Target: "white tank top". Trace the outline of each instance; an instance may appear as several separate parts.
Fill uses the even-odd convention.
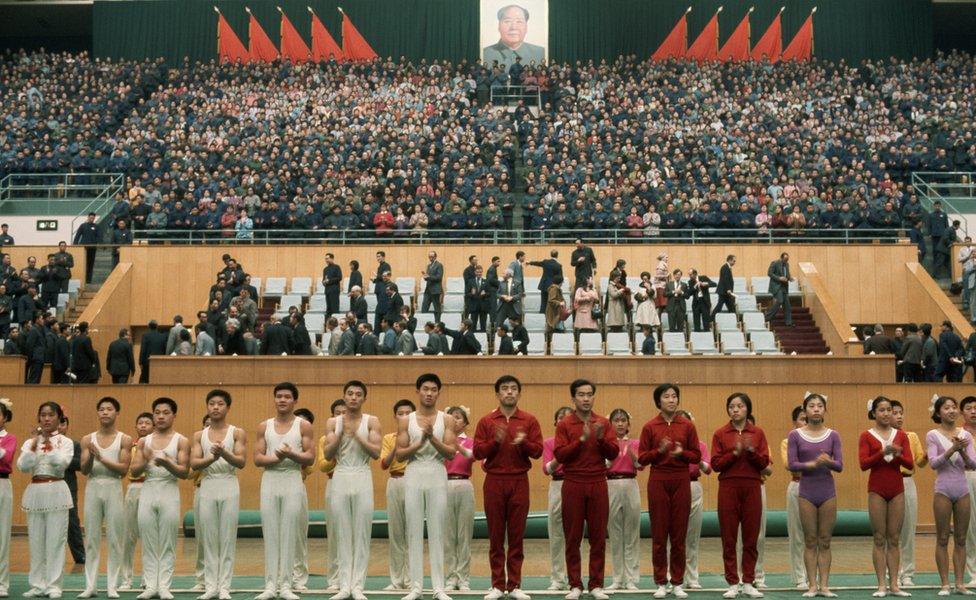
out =
[[[237,469],[234,465],[230,464],[224,457],[220,457],[204,469],[203,473],[205,478],[230,477],[235,477]],[[201,435],[201,446],[204,457],[209,457],[213,443],[209,438],[210,427],[208,426],[203,431]],[[232,452],[234,445],[234,437],[235,427],[229,424],[225,436],[221,443],[224,448]]]
[[[176,483],[178,478],[165,468],[150,461],[146,470],[146,483],[153,482]],[[178,449],[179,443],[183,436],[174,432],[169,443],[161,452],[175,462],[178,457]],[[155,431],[146,437],[145,445],[153,452],[160,452],[159,450],[155,450],[152,445],[155,435]]]
[[[121,431],[117,433],[112,443],[106,448],[101,447],[98,442],[98,436],[97,432],[90,433],[90,438],[101,456],[113,462],[119,462],[122,435]],[[105,466],[100,460],[93,460],[89,479],[121,479],[121,475]]]
[[[368,470],[371,457],[353,436],[344,437],[344,415],[336,417],[335,426],[335,435],[341,439],[336,455],[336,471],[353,471]],[[368,439],[369,431],[368,422],[371,417],[367,414],[362,414],[360,424],[355,435],[364,439]]]
[[[423,444],[418,451],[411,456],[408,462],[426,462],[430,463],[443,464],[443,458],[434,446],[427,440]],[[412,444],[423,438],[424,432],[420,427],[417,420],[417,413],[414,412],[409,415],[408,422],[408,432],[411,445]],[[444,413],[438,410],[432,430],[434,438],[442,441],[444,434]]]
[[[265,423],[265,431],[264,435],[268,454],[273,454],[274,450],[287,443],[292,449],[300,451],[304,450],[302,446],[301,425],[302,419],[295,416],[291,428],[284,434],[278,434],[275,429],[275,419],[268,419]],[[265,468],[270,471],[300,471],[300,465],[287,457],[278,463]]]

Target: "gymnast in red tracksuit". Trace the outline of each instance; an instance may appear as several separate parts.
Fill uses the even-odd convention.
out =
[[[680,391],[677,385],[661,384],[654,390],[653,397],[660,414],[645,424],[641,432],[638,461],[642,465],[651,465],[648,483],[648,499],[652,533],[652,559],[656,589],[654,598],[666,597],[669,568],[674,597],[687,598],[682,586],[686,565],[685,544],[691,504],[690,464],[698,464],[701,459],[698,435],[692,422],[679,414]],[[670,562],[668,555],[667,545],[670,540]]]
[[[752,403],[747,394],[737,392],[728,397],[725,405],[731,422],[715,431],[712,441],[712,468],[719,473],[718,512],[725,576],[730,589],[723,595],[726,599],[738,597],[740,581],[736,548],[740,525],[742,532],[742,595],[758,599],[764,595],[753,586],[758,553],[757,544],[763,512],[762,501],[762,472],[770,463],[768,444],[764,432],[750,422]]]
[[[603,589],[606,541],[609,512],[607,476],[607,462],[615,459],[619,452],[616,435],[607,418],[592,412],[596,388],[595,384],[585,379],[577,379],[569,385],[575,409],[558,423],[555,435],[554,452],[556,459],[563,466],[564,478],[561,492],[563,525],[566,547],[565,552],[570,591],[566,596],[566,600],[578,600],[582,593],[580,548],[585,522],[590,547],[588,591],[595,600],[609,600],[609,596]]]

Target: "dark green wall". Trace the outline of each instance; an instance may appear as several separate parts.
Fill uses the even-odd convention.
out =
[[[193,0],[95,0],[93,13],[94,51],[97,57],[138,58],[161,56],[174,63],[186,56],[194,60],[208,60],[216,56],[216,17],[212,6],[217,5],[246,45],[247,41],[247,16],[243,7],[250,7],[274,43],[279,39],[279,17],[275,5],[280,5],[308,42],[310,25],[306,6],[311,5],[341,45],[340,16],[335,6],[342,5],[360,31],[382,57],[473,59],[479,53],[478,0],[220,0],[216,3]],[[783,3],[789,5],[783,16],[784,48],[814,6],[820,7],[815,17],[815,55],[822,58],[858,61],[867,58],[930,56],[933,48],[932,9],[929,0],[745,0],[549,0],[550,56],[561,61],[613,58],[622,54],[650,55],[689,5],[694,6],[689,18],[689,44],[720,5],[725,5],[720,17],[721,44],[752,5],[756,7],[752,17],[752,40],[755,44]]]

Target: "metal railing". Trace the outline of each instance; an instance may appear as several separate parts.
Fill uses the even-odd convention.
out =
[[[832,243],[837,244],[890,243],[908,243],[907,229],[902,228],[892,229],[821,229],[796,232],[789,230],[723,229],[693,229],[661,230],[658,235],[644,235],[642,231],[635,233],[625,229],[544,230],[533,231],[494,229],[478,230],[433,230],[381,233],[369,230],[277,229],[256,229],[250,239],[238,239],[233,230],[173,229],[157,230],[138,229],[133,233],[137,242],[181,244],[313,244],[317,243],[347,245],[368,244],[486,243],[493,244],[571,243],[578,238],[588,242],[623,244],[726,243]]]
[[[511,100],[524,100],[532,102],[537,108],[541,108],[541,92],[538,86],[530,86],[534,89],[530,90],[528,86],[520,85],[509,85],[505,86],[490,86],[490,97],[492,104],[507,103]]]
[[[81,211],[71,210],[69,214],[77,212],[100,212],[123,188],[125,179],[123,173],[15,173],[5,176],[0,182],[0,209],[7,203],[48,202],[46,214],[65,214],[57,210],[57,201],[88,201]]]
[[[964,215],[976,213],[976,185],[974,181],[975,174],[971,172],[931,172],[923,171],[911,173],[911,184],[920,197],[922,204],[927,210],[931,210],[935,201],[940,201],[946,211],[961,221],[961,226],[964,233],[968,233],[968,218]]]

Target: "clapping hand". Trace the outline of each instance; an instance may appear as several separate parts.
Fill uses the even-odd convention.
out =
[[[506,428],[498,424],[495,428],[494,436],[496,443],[501,444],[504,442],[507,437],[507,432]]]
[[[512,442],[514,445],[518,445],[522,443],[526,438],[526,432],[523,430],[518,430]]]
[[[286,443],[284,443],[275,450],[276,456],[281,460],[289,457],[291,450],[290,446]]]
[[[826,466],[830,465],[833,461],[832,457],[825,452],[821,452],[814,462],[816,467]]]
[[[659,449],[658,447],[660,453],[665,453],[672,444],[672,440],[668,437],[664,437],[659,444]]]
[[[582,431],[582,435],[580,439],[584,442],[588,440],[591,434],[590,422],[586,421],[583,425]]]
[[[676,457],[680,456],[683,452],[683,445],[679,442],[675,442],[673,448],[670,453],[671,457]]]
[[[223,455],[223,448],[222,443],[213,443],[210,448],[210,452],[214,458],[219,458]]]
[[[605,423],[601,421],[594,424],[593,431],[594,435],[598,438],[602,438],[605,430]]]

